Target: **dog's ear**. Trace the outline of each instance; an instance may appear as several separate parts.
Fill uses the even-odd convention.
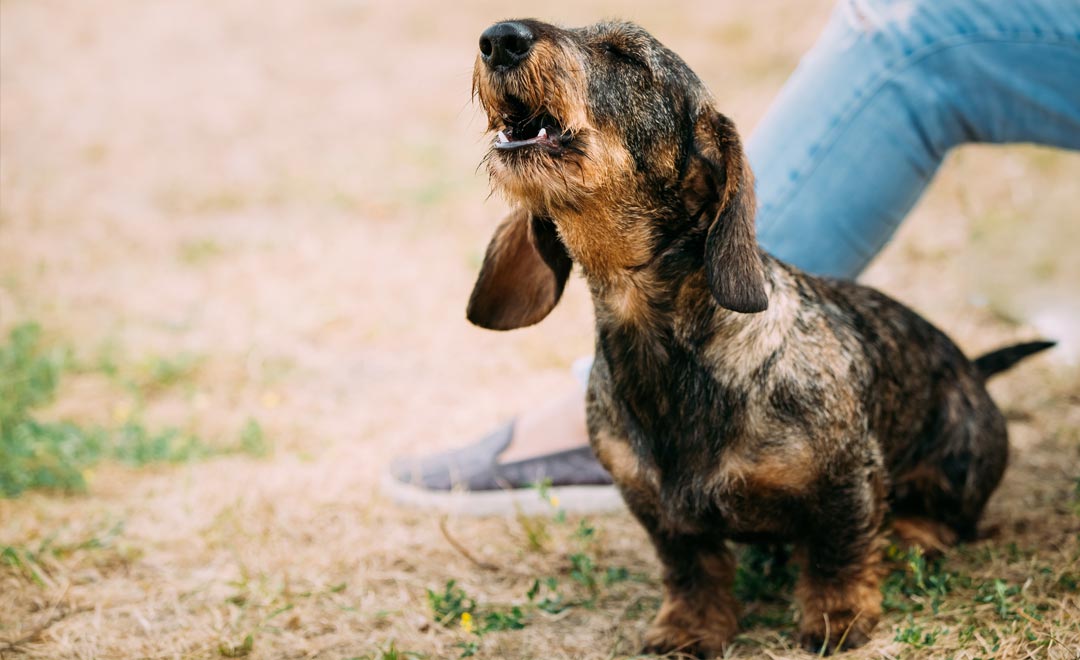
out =
[[[572,267],[572,261],[558,236],[554,222],[519,209],[511,214],[497,229],[487,249],[482,266],[467,307],[467,318],[476,325],[493,330],[508,330],[535,324],[547,316],[559,300]]]
[[[689,210],[702,208],[713,214],[707,235],[704,254],[706,278],[714,297],[722,307],[736,312],[751,313],[764,311],[768,305],[763,266],[757,244],[754,225],[755,209],[753,175],[745,159],[740,140],[733,124],[728,118],[706,106],[697,118],[694,128],[694,152],[690,155],[691,163],[684,185]]]

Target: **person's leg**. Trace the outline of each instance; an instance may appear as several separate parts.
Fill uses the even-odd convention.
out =
[[[1020,3],[979,0],[845,0],[838,5],[824,33],[783,88],[748,143],[749,158],[758,178],[758,240],[771,253],[811,273],[854,278],[880,250],[924,191],[949,149],[965,142],[1032,142],[1080,149],[1080,4],[1072,0],[1030,0]]]
[[[1073,0],[1030,0],[1020,3],[973,0],[842,0],[816,45],[804,58],[750,138],[746,147],[758,182],[758,239],[769,252],[811,273],[854,278],[886,242],[925,189],[949,149],[964,142],[1035,142],[1080,149],[1080,6]],[[556,447],[586,447],[587,435],[578,413],[583,407],[580,391],[569,391],[548,406],[526,412],[516,423],[524,432],[507,444],[514,458],[542,457]]]
[[[517,420],[514,427],[513,441],[500,456],[501,462],[524,460],[541,454],[561,451],[588,444],[585,422],[584,387],[573,387],[556,398],[546,402],[522,414]]]

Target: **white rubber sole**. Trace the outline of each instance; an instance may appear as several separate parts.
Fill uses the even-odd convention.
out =
[[[614,485],[598,486],[573,486],[551,487],[546,490],[547,499],[542,498],[535,488],[513,489],[493,491],[432,491],[398,481],[390,475],[384,475],[381,484],[381,492],[397,504],[412,508],[466,516],[503,516],[521,513],[528,515],[551,513],[561,509],[569,513],[605,513],[625,510],[625,504]]]

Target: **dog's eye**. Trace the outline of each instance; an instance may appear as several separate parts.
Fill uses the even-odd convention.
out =
[[[618,60],[640,67],[645,67],[645,63],[637,57],[631,54],[617,45],[609,42],[602,43],[603,50],[609,55]]]

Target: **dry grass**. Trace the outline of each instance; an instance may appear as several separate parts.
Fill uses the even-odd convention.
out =
[[[495,18],[534,13],[574,25],[614,14],[640,21],[686,57],[743,127],[750,127],[821,27],[829,4],[687,2],[677,10],[657,3],[556,2],[542,8],[491,3],[438,8],[418,2],[220,2],[5,0],[0,5],[0,331],[34,318],[87,364],[115,363],[132,373],[160,356],[193,355],[199,367],[164,385],[121,387],[95,370],[69,376],[49,416],[98,424],[137,406],[148,423],[177,426],[206,438],[230,437],[256,418],[276,448],[272,458],[230,457],[172,467],[132,469],[106,464],[88,475],[88,493],[68,496],[32,492],[0,505],[0,657],[35,658],[191,657],[346,658],[399,649],[452,658],[477,636],[435,623],[426,593],[453,579],[478,603],[475,617],[520,605],[525,628],[485,634],[477,658],[609,658],[632,654],[657,603],[656,565],[640,529],[623,514],[591,517],[592,534],[580,533],[578,520],[450,520],[446,527],[488,571],[453,549],[433,516],[397,509],[376,492],[382,464],[393,454],[454,445],[571,381],[566,367],[590,348],[590,307],[579,282],[541,327],[510,334],[485,333],[464,323],[463,308],[486,236],[503,210],[477,172],[482,124],[469,102],[469,73],[476,34]],[[1029,362],[992,386],[1011,419],[1014,461],[985,521],[992,537],[949,553],[933,581],[893,583],[899,609],[890,611],[871,644],[849,658],[1074,658],[1080,645],[1079,380],[1064,351]],[[867,279],[923,311],[973,353],[1049,326],[1058,338],[1077,339],[1076,187],[1080,157],[1032,148],[972,148],[951,157],[930,194]],[[791,649],[789,592],[749,606],[749,626],[731,657],[808,657]],[[553,615],[525,596],[536,579],[548,576],[574,606]],[[608,586],[584,561],[623,578]]]

